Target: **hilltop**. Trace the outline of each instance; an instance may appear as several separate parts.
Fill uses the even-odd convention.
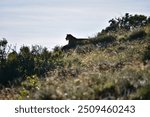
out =
[[[83,41],[83,43],[77,44],[72,47],[69,46],[68,50],[62,50],[63,47],[57,47],[57,45],[51,53],[46,48],[42,48],[39,46],[33,46],[31,50],[27,47],[22,47],[19,53],[13,51],[5,57],[1,57],[1,64],[0,79],[2,85],[0,91],[0,99],[150,99],[150,31],[150,18],[143,15],[131,15],[127,13],[125,16],[118,18],[109,20],[110,25],[103,30],[97,33],[98,34],[94,37],[89,38],[90,42]],[[1,46],[6,48],[7,40],[2,40]]]

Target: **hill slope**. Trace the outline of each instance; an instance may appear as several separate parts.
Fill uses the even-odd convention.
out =
[[[103,32],[92,38],[92,43],[85,44],[78,46],[74,49],[71,49],[66,52],[62,51],[58,48],[53,52],[57,53],[60,58],[57,60],[56,67],[48,72],[46,78],[40,79],[37,75],[33,75],[29,76],[25,80],[21,82],[21,85],[13,86],[10,88],[3,87],[0,91],[0,99],[150,99],[150,51],[150,24],[142,27],[127,31],[123,30],[118,30],[114,32]],[[111,42],[111,36],[116,41]],[[108,41],[102,41],[106,39]]]

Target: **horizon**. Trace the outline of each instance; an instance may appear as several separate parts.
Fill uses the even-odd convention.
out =
[[[105,0],[81,0],[83,1],[75,0],[49,0],[51,1],[45,0],[35,0],[37,1],[29,0],[2,0],[0,3],[0,23],[1,21],[0,28],[0,38],[6,38],[9,44],[19,47],[24,45],[27,46],[36,45],[40,45],[46,47],[50,50],[56,46],[62,46],[68,43],[65,39],[66,34],[71,34],[77,37],[93,37],[104,28],[109,25],[108,21],[112,18],[119,17],[123,16],[125,13],[136,14],[142,14],[150,17],[150,1],[135,0],[129,1],[131,0],[117,0],[113,1]]]

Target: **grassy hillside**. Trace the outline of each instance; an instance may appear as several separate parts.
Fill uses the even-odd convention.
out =
[[[62,51],[60,47],[56,47],[52,53],[54,58],[53,59],[53,69],[47,71],[44,77],[37,75],[39,74],[26,76],[19,84],[12,83],[8,86],[1,86],[0,95],[0,99],[150,99],[150,25],[146,24],[145,26],[136,27],[131,30],[126,30],[122,28],[118,30],[109,31],[105,31],[99,32],[96,36],[91,38],[91,43],[81,45],[67,51]],[[49,65],[49,62],[45,63]]]

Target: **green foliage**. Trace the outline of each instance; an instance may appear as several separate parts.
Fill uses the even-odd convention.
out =
[[[31,76],[30,77],[28,76],[25,81],[24,80],[21,84],[24,88],[29,90],[33,89],[38,88],[38,84],[39,78],[35,75]]]
[[[7,52],[6,54],[7,43],[8,43],[6,39],[5,38],[2,40],[0,40],[0,64],[4,64],[2,63],[4,62],[6,58],[6,56]]]
[[[144,26],[149,23],[149,18],[146,17],[148,16],[140,15],[136,15],[138,14],[132,15],[131,15],[128,13],[126,13],[125,16],[117,18],[114,19],[114,18],[109,21],[110,25],[103,30],[102,32],[113,32],[117,31],[121,29],[129,30],[137,28]]]
[[[39,78],[35,75],[30,76],[26,77],[25,81],[21,82],[22,89],[19,91],[20,96],[19,94],[18,98],[21,99],[25,99],[32,98],[32,93],[34,93],[37,89],[38,91],[40,87],[39,82]]]
[[[9,64],[8,65],[7,58],[7,53],[8,55],[7,50],[7,43],[8,43],[6,39],[2,39],[4,40],[0,40],[0,83],[4,83],[10,80],[12,80],[14,75],[13,71],[10,71],[10,70],[12,66],[12,64],[16,64],[9,61],[11,63]],[[10,76],[10,73],[13,73],[13,75],[11,74]],[[8,69],[9,71],[10,72],[7,71]]]
[[[78,78],[76,79],[68,79],[64,80],[60,79],[48,79],[47,81],[43,81],[42,84],[41,88],[36,92],[33,98],[36,99],[93,99],[133,99],[137,98],[142,99],[149,99],[149,87],[147,87],[148,83],[146,82],[150,77],[149,78],[150,73],[146,70],[142,71],[138,71],[137,69],[131,68],[130,67],[120,71],[112,72],[102,72],[98,73],[94,72],[86,73],[86,75],[84,75],[84,73],[79,74]]]
[[[24,46],[20,48],[20,52],[18,57],[19,61],[19,68],[20,74],[23,74],[25,76],[32,75],[34,68],[34,59],[31,54],[29,47],[26,47]]]
[[[21,91],[20,89],[20,93],[19,91],[20,95],[18,97],[19,100],[26,99],[27,99],[27,98],[29,94],[29,93],[26,89],[22,89]]]
[[[150,100],[150,85],[146,85],[148,86],[140,87],[142,88],[138,89],[137,93],[138,97],[134,98],[136,99],[149,100]]]
[[[127,40],[131,41],[135,40],[144,39],[145,36],[147,35],[145,31],[143,30],[138,30],[140,31],[135,31],[130,34]]]
[[[116,37],[112,35],[103,34],[99,33],[96,38],[92,40],[92,43],[96,45],[98,44],[99,46],[104,47],[105,47],[109,44],[111,44],[116,41]]]
[[[99,36],[98,34],[97,39],[100,43],[111,43],[115,41],[116,39],[114,36],[110,35],[104,35],[100,36],[102,35]]]
[[[21,47],[19,52],[17,52],[13,49],[8,46],[6,40],[0,40],[0,84],[6,84],[10,83],[8,88],[8,85],[3,86],[0,90],[0,99],[85,99],[144,99],[149,99],[150,95],[150,70],[149,72],[150,66],[149,62],[150,58],[149,34],[150,26],[146,24],[149,22],[145,20],[145,16],[139,15],[132,15],[126,14],[122,18],[114,19],[110,21],[111,25],[111,30],[98,33],[96,37],[90,38],[91,40],[86,43],[78,44],[75,48],[67,47],[65,45],[65,49],[70,51],[62,51],[63,49],[57,45],[52,51],[48,51],[47,48],[43,48],[37,45],[33,46],[30,48],[26,46]],[[11,84],[15,80],[19,81],[15,84]],[[5,51],[9,49],[9,52]]]
[[[59,47],[54,49],[54,51],[52,52],[50,52],[46,49],[48,48],[42,48],[41,46],[35,45],[37,46],[32,46],[32,49],[26,46],[21,47],[19,53],[18,53],[14,50],[11,52],[7,53],[6,50],[7,46],[7,42],[6,40],[2,40],[0,43],[0,80],[1,78],[0,83],[5,84],[6,84],[10,81],[19,81],[23,80],[26,76],[30,76],[34,74],[36,74],[39,76],[45,76],[48,71],[51,70],[55,69],[58,66],[62,66],[63,64],[62,57],[63,59],[63,53]]]
[[[143,56],[143,62],[147,62],[145,61],[150,60],[150,44],[146,49]]]
[[[4,65],[5,66],[6,61],[7,51],[6,53],[7,43],[8,43],[6,39],[2,39],[4,40],[0,40],[0,70],[3,69]]]

